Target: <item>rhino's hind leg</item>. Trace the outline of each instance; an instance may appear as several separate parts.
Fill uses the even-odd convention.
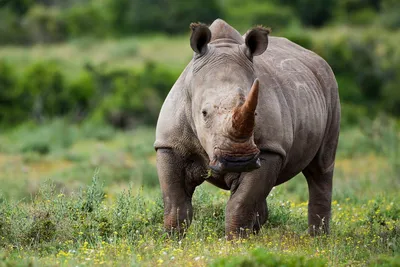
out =
[[[190,226],[193,217],[192,198],[195,188],[198,184],[188,178],[185,170],[188,166],[182,156],[179,155],[171,149],[157,149],[157,167],[158,175],[163,196],[164,208],[164,229],[170,234],[178,233],[179,235],[184,234],[185,230]]]
[[[323,174],[314,173],[309,169],[307,169],[302,172],[306,177],[308,185],[309,191],[308,218],[309,232],[312,236],[324,233],[329,234],[329,226],[331,215],[332,184],[333,170],[327,172]]]

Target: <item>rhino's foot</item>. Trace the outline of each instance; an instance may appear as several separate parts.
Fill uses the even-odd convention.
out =
[[[266,200],[258,202],[256,205],[247,206],[247,208],[239,208],[241,207],[246,207],[242,205],[237,205],[233,204],[233,206],[228,204],[227,208],[226,229],[226,236],[229,241],[236,238],[246,238],[250,235],[259,233],[262,226],[266,222],[268,214]],[[231,216],[227,215],[231,213]]]
[[[264,201],[259,204],[258,212],[256,213],[256,217],[253,229],[254,234],[255,233],[259,233],[259,232],[261,228],[265,223],[268,217],[268,212],[267,203],[268,202]]]
[[[165,209],[164,218],[164,228],[169,237],[174,237],[183,238],[185,235],[190,225],[192,220],[193,212],[191,202],[188,201],[177,208],[175,207],[170,209],[167,204]]]
[[[319,218],[310,219],[309,217],[309,234],[312,236],[316,236],[324,234],[329,234],[329,217],[325,217],[321,218],[317,217]],[[311,220],[311,224],[310,222]]]

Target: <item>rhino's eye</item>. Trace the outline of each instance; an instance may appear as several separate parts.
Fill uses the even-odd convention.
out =
[[[206,110],[202,110],[202,114],[204,118],[206,117],[208,113],[207,112]]]

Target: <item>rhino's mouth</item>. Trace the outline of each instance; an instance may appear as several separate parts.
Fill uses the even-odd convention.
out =
[[[217,157],[211,162],[209,166],[213,172],[219,173],[236,172],[249,172],[256,169],[260,168],[261,165],[259,157],[259,153],[254,154],[241,156],[236,156],[226,155]]]

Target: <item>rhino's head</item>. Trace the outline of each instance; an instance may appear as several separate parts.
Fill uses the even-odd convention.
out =
[[[255,75],[253,64],[253,57],[262,54],[267,48],[269,30],[261,27],[255,28],[247,33],[245,40],[237,31],[222,21],[218,21],[209,27],[202,24],[191,24],[192,34],[190,40],[191,47],[195,51],[193,62],[193,75],[191,81],[192,115],[197,135],[210,160],[210,168],[215,172],[244,172],[253,170],[260,167],[259,155],[260,151],[254,143],[254,134],[255,120],[259,91],[259,82]]]

